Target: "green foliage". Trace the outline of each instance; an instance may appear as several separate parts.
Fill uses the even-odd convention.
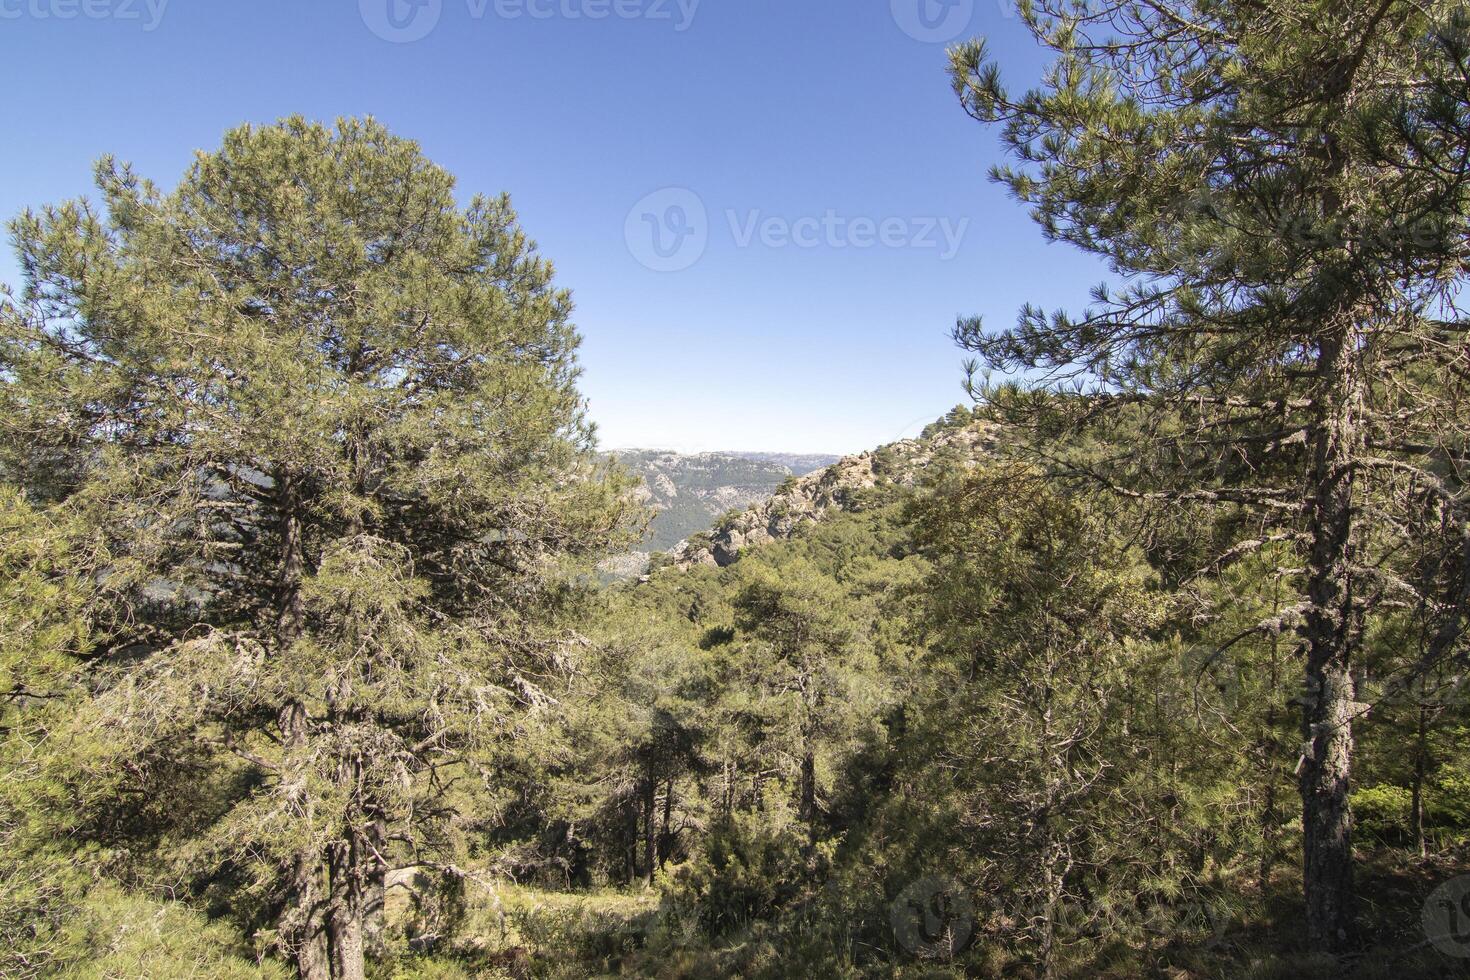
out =
[[[208,922],[200,914],[180,904],[151,902],[111,886],[96,886],[88,893],[85,917],[85,956],[57,975],[66,980],[107,980],[118,977],[147,977],[151,980],[183,980],[205,976],[222,980],[285,980],[291,973],[273,961],[256,962],[254,952],[237,931],[222,922]]]
[[[370,119],[237,128],[167,191],[109,159],[96,169],[100,198],[24,213],[12,226],[26,281],[0,307],[0,974],[21,977],[357,977],[364,942],[373,979],[490,976],[1341,976],[1352,930],[1353,813],[1369,902],[1352,964],[1364,976],[1450,975],[1418,930],[1429,876],[1464,870],[1453,849],[1470,841],[1463,623],[1470,616],[1463,416],[1470,20],[1439,5],[1209,2],[1169,6],[1038,0],[1019,5],[1023,23],[1057,60],[1038,89],[1012,95],[978,41],[950,51],[954,86],[967,111],[1000,129],[1016,164],[997,173],[1050,236],[1105,259],[1119,281],[1079,316],[1026,308],[1010,331],[963,320],[956,339],[1008,379],[974,378],[980,405],[956,407],[913,440],[880,448],[817,520],[771,508],[799,531],[712,568],[655,564],[646,580],[592,590],[592,568],[643,533],[631,479],[597,452],[578,382],[572,303],[502,197],[458,201],[452,177]],[[691,462],[662,529],[707,517],[732,486],[769,490],[779,458]]]
[[[1181,551],[1202,559],[1189,579],[1219,605],[1201,608],[1197,622],[1231,615],[1232,594],[1209,587],[1209,577],[1254,552],[1283,545],[1273,576],[1292,593],[1269,617],[1220,642],[1221,656],[1245,639],[1294,632],[1301,642],[1300,728],[1306,740],[1297,756],[1308,942],[1317,953],[1346,953],[1356,929],[1349,793],[1362,708],[1355,674],[1363,660],[1420,673],[1458,658],[1470,605],[1463,585],[1470,511],[1460,477],[1466,437],[1458,340],[1464,332],[1470,173],[1464,165],[1470,122],[1464,83],[1470,20],[1455,4],[1333,3],[1311,0],[1118,5],[1090,0],[1030,0],[1017,6],[1027,29],[1056,59],[1035,89],[1013,93],[979,40],[950,49],[953,88],[970,115],[997,128],[1012,161],[992,173],[1033,214],[1043,234],[1105,260],[1116,282],[1096,287],[1087,310],[1049,314],[1028,304],[1010,329],[989,332],[978,318],[959,322],[955,339],[978,356],[971,375],[990,416],[1025,427],[1020,449],[1058,477],[1094,485],[1212,531]],[[1384,620],[1413,608],[1422,641],[1410,666],[1392,646],[1375,649],[1370,639]]]
[[[800,475],[833,463],[836,457],[771,454],[703,453],[689,455],[643,450],[627,450],[616,453],[617,462],[642,479],[655,512],[647,534],[638,545],[642,551],[662,552],[695,534],[707,531],[723,513],[733,506],[743,507],[790,488],[793,470]]]
[[[697,859],[680,869],[669,899],[677,906],[688,906],[706,934],[717,938],[746,927],[756,921],[771,918],[784,909],[801,890],[803,880],[802,835],[790,826],[774,829],[766,818],[746,815],[732,815],[719,820],[709,829]]]
[[[1165,792],[1152,778],[1158,761],[1176,746],[1169,724],[1159,725],[1158,702],[1139,698],[1147,690],[1156,697],[1170,686],[1156,643],[1171,611],[1143,562],[1084,501],[1055,493],[1041,474],[1024,466],[982,467],[940,484],[911,508],[918,542],[934,565],[923,587],[920,622],[928,640],[925,685],[909,705],[909,750],[935,764],[899,765],[905,791],[895,797],[894,824],[911,819],[925,829],[901,846],[902,865],[946,868],[980,895],[1003,895],[1013,925],[996,931],[996,938],[1050,972],[1060,944],[1104,926],[1112,934],[1126,933],[1149,892],[1198,886],[1168,870],[1186,846],[1192,820],[1176,803],[1172,822],[1156,809]],[[1126,866],[1115,842],[1148,834],[1158,850],[1132,856]],[[936,808],[897,803],[897,799],[942,801]]]
[[[360,927],[371,881],[394,856],[450,863],[465,850],[459,817],[473,808],[487,817],[517,791],[491,774],[524,766],[544,742],[551,686],[563,674],[578,572],[630,539],[637,523],[626,480],[597,459],[579,393],[570,301],[502,198],[456,202],[453,178],[373,120],[344,120],[334,128],[295,119],[228,132],[220,151],[201,155],[169,193],[107,159],[96,170],[103,208],[81,201],[22,215],[12,226],[27,278],[18,300],[0,308],[0,474],[84,529],[89,546],[70,553],[66,575],[98,584],[85,598],[93,695],[85,710],[122,766],[104,785],[117,795],[78,837],[128,844],[127,874],[158,875],[213,896],[310,974],[324,966],[325,949]],[[22,636],[31,649],[69,643],[65,618]],[[26,590],[57,589],[55,576],[21,582]],[[46,608],[67,613],[67,603],[43,595]]]
[[[80,959],[86,947],[77,929],[87,880],[83,855],[64,845],[64,835],[75,830],[79,820],[70,786],[56,762],[58,734],[82,701],[77,657],[86,647],[88,633],[82,612],[89,592],[86,582],[66,571],[67,557],[76,545],[76,530],[62,513],[34,508],[13,491],[0,485],[0,933],[8,937],[0,957],[0,974],[20,978],[45,975]]]
[[[1366,787],[1355,791],[1352,798],[1357,828],[1371,839],[1388,843],[1402,843],[1408,836],[1410,824],[1411,794],[1409,790],[1401,787],[1380,785]]]

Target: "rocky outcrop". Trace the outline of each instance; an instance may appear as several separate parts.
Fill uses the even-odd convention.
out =
[[[917,439],[899,441],[859,455],[842,458],[832,465],[802,477],[789,478],[771,497],[742,510],[724,516],[709,534],[695,535],[681,542],[668,553],[672,564],[685,569],[701,565],[728,566],[746,549],[794,535],[804,525],[819,520],[830,511],[856,509],[873,497],[872,491],[888,487],[913,487],[931,464],[942,457],[967,465],[993,452],[996,440],[996,427],[981,421],[961,425],[936,428]]]
[[[638,501],[655,512],[649,531],[637,550],[607,560],[601,571],[610,578],[634,577],[647,567],[651,553],[665,551],[690,536],[708,530],[721,515],[763,502],[792,475],[800,476],[837,461],[836,456],[765,453],[714,452],[683,454],[668,451],[629,449],[609,454],[641,479],[635,491]]]

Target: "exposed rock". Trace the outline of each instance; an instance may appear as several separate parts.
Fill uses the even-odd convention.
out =
[[[631,559],[667,549],[690,535],[709,529],[722,514],[754,505],[765,499],[787,479],[836,462],[836,456],[805,456],[784,454],[717,452],[683,454],[666,451],[629,449],[610,454],[643,480],[635,492],[639,500],[656,511],[650,532],[636,553],[613,560],[623,575]]]
[[[771,541],[790,537],[801,527],[819,519],[830,510],[860,509],[865,492],[884,486],[913,487],[921,478],[926,468],[939,458],[951,458],[967,465],[993,452],[996,442],[996,427],[984,422],[970,422],[964,425],[931,427],[922,438],[899,441],[855,456],[846,457],[809,475],[789,479],[767,499],[725,516],[710,533],[695,535],[676,545],[669,553],[673,565],[686,569],[699,565],[726,566],[734,562],[742,551]]]

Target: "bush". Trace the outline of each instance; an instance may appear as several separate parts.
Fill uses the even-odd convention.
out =
[[[801,890],[802,841],[795,828],[777,829],[762,826],[758,818],[743,815],[725,818],[714,824],[698,856],[676,872],[670,899],[676,906],[691,909],[701,929],[709,936],[721,936],[757,921],[774,918]]]
[[[1387,844],[1401,843],[1407,839],[1410,825],[1412,798],[1410,790],[1397,786],[1382,785],[1362,788],[1352,794],[1351,803],[1357,829],[1365,836]]]
[[[291,973],[283,966],[272,961],[256,962],[252,951],[236,930],[222,922],[211,922],[203,915],[179,903],[153,901],[112,885],[93,886],[85,901],[86,942],[89,952],[83,961],[60,975],[68,980],[106,980],[118,977],[145,977],[162,980],[208,977],[212,980],[287,980]]]
[[[1436,778],[1432,787],[1426,793],[1426,821],[1430,826],[1436,839],[1444,846],[1463,846],[1470,841],[1470,776],[1461,769],[1446,767]]]

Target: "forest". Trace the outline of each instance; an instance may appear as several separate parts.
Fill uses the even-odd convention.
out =
[[[1113,274],[1081,311],[1026,307],[1006,326],[963,315],[952,327],[965,400],[923,431],[785,485],[763,509],[731,514],[628,579],[598,571],[644,539],[652,514],[588,417],[571,296],[504,196],[462,196],[453,176],[372,117],[237,126],[167,187],[112,156],[99,159],[92,196],[27,209],[8,226],[22,275],[0,300],[0,977],[351,980],[592,977],[1430,978],[1470,976],[1470,314],[1470,9],[1439,0],[1022,0],[1016,14],[1052,63],[1017,89],[980,38],[947,49],[954,110],[1001,141],[1011,162],[992,173],[1047,241],[1100,258]]]

